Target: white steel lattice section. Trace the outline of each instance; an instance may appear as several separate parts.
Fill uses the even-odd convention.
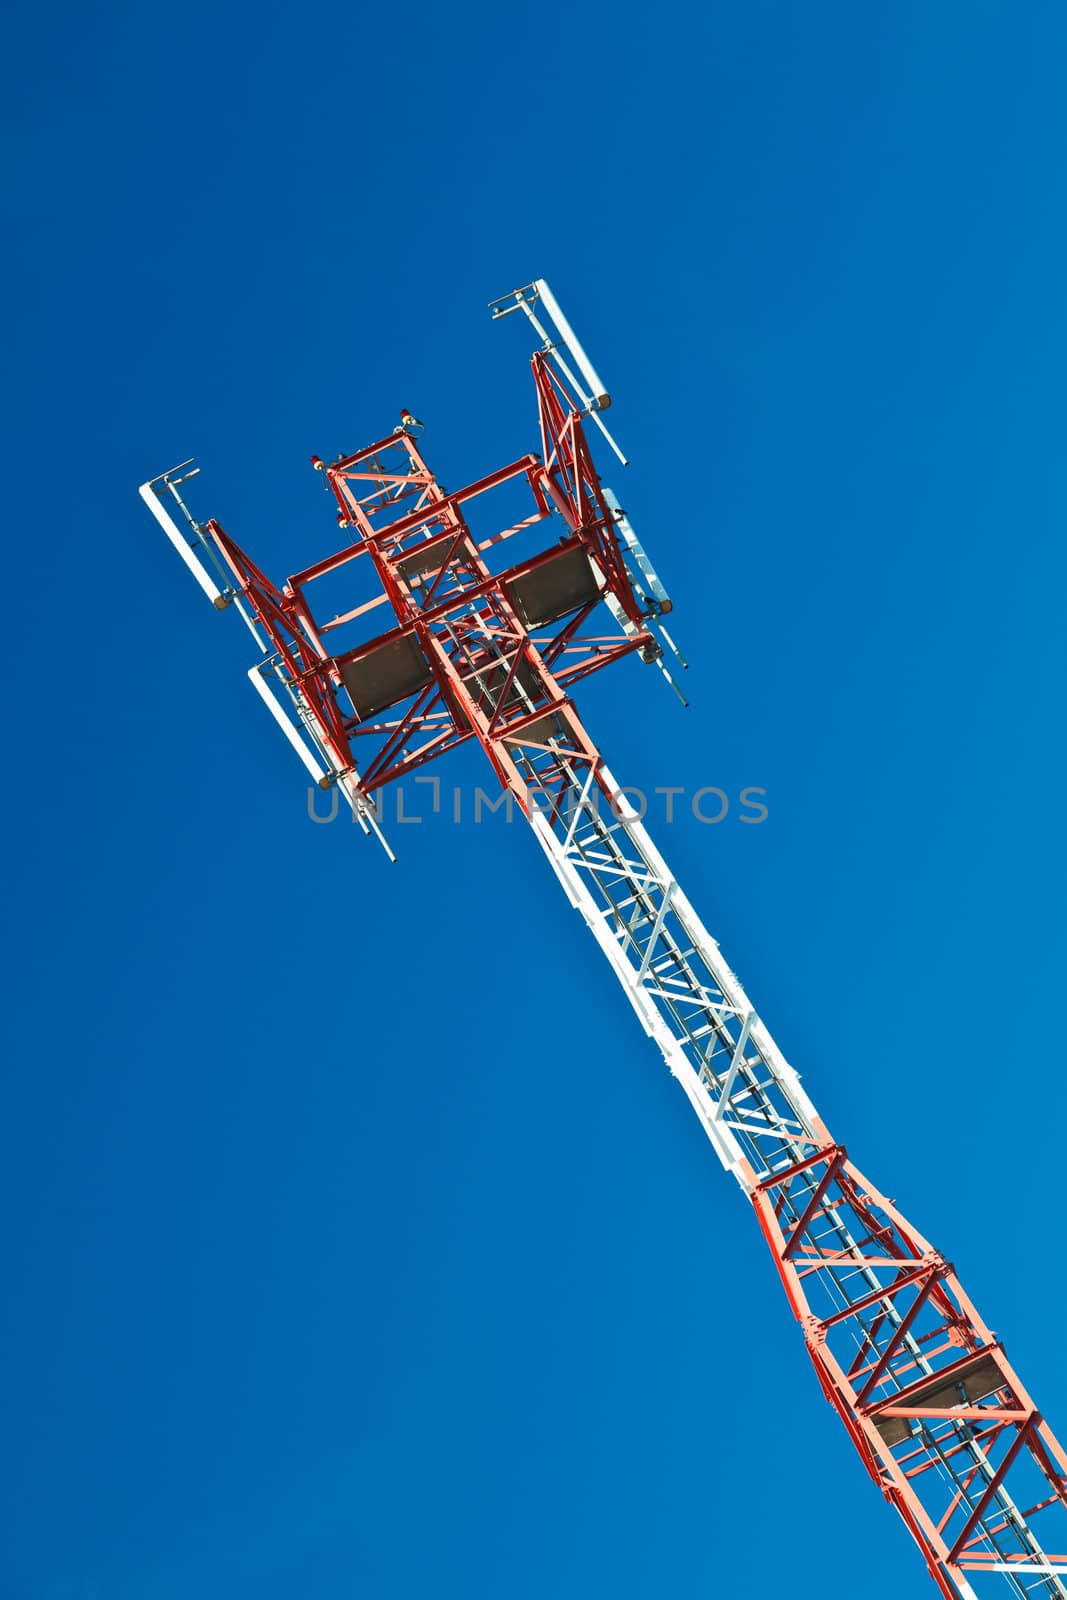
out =
[[[552,822],[542,813],[533,814],[534,829],[574,906],[581,911],[624,986],[633,1007],[685,1089],[723,1164],[749,1189],[752,1181],[813,1154],[827,1138],[794,1070],[785,1061],[633,811],[602,764],[597,776],[586,763],[581,787],[576,769],[570,799]]]

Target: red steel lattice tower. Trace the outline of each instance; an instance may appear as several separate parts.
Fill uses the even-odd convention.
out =
[[[904,1520],[945,1600],[969,1600],[993,1592],[1067,1600],[1067,1457],[947,1260],[861,1172],[833,1137],[620,789],[578,715],[570,690],[580,679],[633,652],[664,670],[677,654],[661,620],[671,605],[625,515],[595,470],[584,427],[592,420],[619,455],[602,421],[609,398],[546,285],[541,280],[496,303],[495,315],[524,311],[542,341],[533,361],[542,447],[455,493],[441,488],[422,454],[417,420],[405,411],[397,431],[328,465],[313,457],[336,502],[344,546],[277,587],[216,522],[195,523],[179,494],[191,463],[141,487],[142,496],[210,600],[240,608],[263,654],[249,675],[314,780],[342,792],[363,829],[382,838],[378,792],[462,743],[478,740],[507,798],[527,819],[562,887],[609,962],[631,1006],[688,1098],[718,1157],[751,1202],[826,1398],[837,1411],[868,1473]],[[469,529],[467,506],[507,484],[528,489],[529,513],[481,541]],[[311,609],[314,584],[364,572],[370,597],[323,621]],[[551,530],[539,551],[501,570],[498,547],[510,538]],[[369,640],[358,636],[378,607],[390,607],[395,625]]]

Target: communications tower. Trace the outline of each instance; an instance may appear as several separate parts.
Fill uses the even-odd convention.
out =
[[[585,433],[591,423],[623,460],[603,418],[611,399],[543,279],[493,303],[494,316],[523,312],[537,335],[532,362],[541,448],[455,492],[442,489],[421,451],[419,422],[405,411],[397,428],[353,455],[313,463],[333,493],[341,546],[279,586],[261,571],[217,521],[196,522],[186,508],[180,485],[197,470],[190,462],[142,486],[142,497],[212,604],[240,610],[261,651],[248,676],[316,783],[338,788],[364,830],[383,841],[379,791],[469,740],[479,742],[507,798],[524,814],[563,891],[607,959],[629,1004],[683,1090],[721,1164],[751,1203],[823,1390],[872,1478],[905,1522],[945,1600],[977,1600],[994,1593],[1067,1600],[1067,1457],[948,1261],[861,1172],[826,1126],[613,776],[571,699],[577,681],[633,654],[674,680],[680,658],[662,622],[672,606],[616,497],[600,482]],[[481,540],[468,527],[467,507],[506,485],[526,487],[529,512]],[[313,608],[316,584],[349,584],[347,609],[327,617]],[[367,639],[377,614],[392,625]]]

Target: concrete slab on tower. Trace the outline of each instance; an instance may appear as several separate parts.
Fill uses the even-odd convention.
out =
[[[946,1409],[961,1405],[976,1405],[1004,1386],[1006,1380],[994,1357],[978,1352],[974,1361],[948,1376],[935,1374],[927,1384],[909,1390],[906,1397],[907,1406],[919,1409]],[[907,1418],[889,1417],[879,1418],[876,1413],[873,1419],[883,1438],[891,1445],[901,1442],[911,1432]]]
[[[396,561],[397,569],[406,582],[410,583],[430,572],[436,573],[440,568],[450,548],[455,542],[455,530],[450,530],[446,535],[416,546]]]
[[[508,581],[506,586],[509,597],[526,627],[537,627],[553,621],[595,600],[599,592],[597,576],[584,549],[579,547],[567,549]]]
[[[414,695],[430,681],[431,670],[414,635],[406,634],[369,648],[340,667],[341,674],[357,715],[361,720],[366,720],[381,711]]]

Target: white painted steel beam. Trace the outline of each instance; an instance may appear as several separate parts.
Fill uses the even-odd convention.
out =
[[[224,609],[229,603],[229,597],[225,595],[176,525],[161,502],[156,486],[158,480],[141,484],[139,494],[205,595],[217,609]]]
[[[326,779],[326,774],[306,745],[299,730],[290,720],[283,706],[275,695],[261,666],[257,665],[249,670],[248,677],[289,743],[316,784],[321,786]]]

